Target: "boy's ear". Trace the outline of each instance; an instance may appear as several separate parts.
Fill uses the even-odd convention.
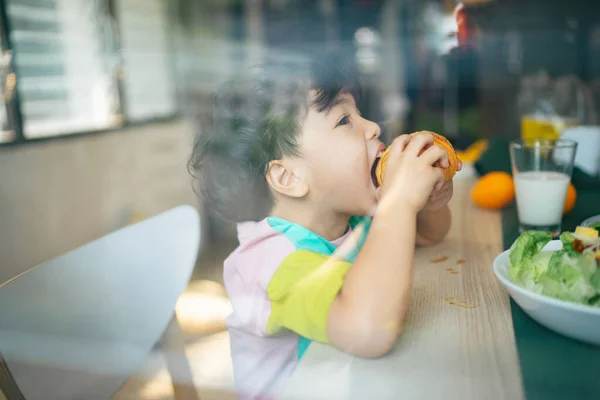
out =
[[[280,160],[274,160],[269,163],[266,175],[266,178],[269,185],[274,191],[286,196],[296,198],[301,198],[307,195],[309,188],[308,182],[296,173],[292,166]]]

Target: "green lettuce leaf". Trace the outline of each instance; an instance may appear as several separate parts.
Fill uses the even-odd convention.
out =
[[[549,260],[549,256],[540,253],[542,249],[552,238],[549,233],[540,231],[526,231],[519,236],[511,246],[509,254],[508,270],[510,278],[514,281],[532,288],[532,285],[547,268]]]
[[[574,238],[571,232],[562,232],[559,238],[563,245],[563,249],[568,248],[572,248],[573,242],[574,242]]]
[[[599,233],[600,235],[600,222],[596,222],[598,223],[595,223],[589,226],[597,230]]]
[[[566,285],[558,280],[553,279],[545,274],[538,279],[537,285],[539,289],[539,293],[541,293],[545,295],[563,300],[574,302],[576,299]]]
[[[570,255],[567,251],[563,250],[555,252],[552,254],[546,275],[550,278],[561,282],[567,285],[571,285],[581,278],[582,274],[574,260],[575,257]]]
[[[589,305],[594,306],[600,307],[600,295],[597,295],[589,300],[588,303]]]
[[[591,276],[596,272],[596,264],[594,259],[588,254],[584,254],[573,251],[568,248],[553,253],[547,270],[545,276],[561,285],[561,291],[555,292],[556,288],[554,285],[543,288],[543,293],[552,296],[582,303],[587,303],[592,298],[599,294],[590,281]],[[569,294],[566,298],[564,295],[565,291]],[[548,281],[544,279],[545,285],[548,285]]]
[[[599,268],[596,272],[591,275],[590,280],[590,284],[595,288],[599,295],[600,295],[600,270]]]
[[[600,270],[595,259],[595,253],[591,251],[578,252],[573,249],[573,235],[567,231],[559,236],[564,248],[557,251],[540,251],[551,239],[550,234],[544,232],[530,231],[522,233],[511,247],[509,257],[509,277],[516,283],[532,291],[567,301],[600,306]]]

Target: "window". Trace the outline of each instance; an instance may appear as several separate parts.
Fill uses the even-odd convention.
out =
[[[127,119],[134,122],[143,120],[171,115],[176,111],[175,85],[171,70],[169,54],[169,24],[166,0],[118,0],[117,5],[117,15],[119,19],[121,30],[121,44],[125,66],[124,77],[124,90],[125,112]]]
[[[9,23],[12,46],[14,51],[24,138],[33,138],[115,127],[121,124],[120,107],[116,75],[119,65],[119,57],[115,37],[115,26],[110,17],[107,0],[7,0],[6,11]]]
[[[180,3],[169,0],[7,0],[0,3],[0,80],[0,133],[0,144],[23,139],[32,139],[122,127],[128,124],[174,116],[178,111],[176,78],[173,74],[174,43],[170,23],[173,9]]]
[[[4,38],[0,36],[0,79],[2,83],[0,87],[0,143],[4,143],[14,141],[16,134],[12,118],[9,117],[13,108],[15,83],[15,75],[12,71],[12,54],[7,47]]]

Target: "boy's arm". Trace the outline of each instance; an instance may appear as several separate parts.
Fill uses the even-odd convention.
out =
[[[416,244],[420,246],[424,246],[436,244],[442,241],[449,232],[451,224],[451,213],[448,204],[453,195],[453,180],[445,182],[439,190],[433,192],[429,198],[427,203],[423,209],[417,215],[417,227]]]
[[[327,332],[329,341],[342,350],[364,357],[376,357],[384,355],[393,347],[401,330],[409,305],[414,255],[417,231],[417,213],[427,205],[428,195],[433,198],[444,186],[432,193],[443,177],[443,169],[449,165],[446,152],[438,146],[431,146],[434,138],[426,133],[411,137],[401,136],[395,140],[387,162],[390,170],[380,191],[387,185],[387,191],[383,192],[366,239],[359,254],[345,277],[341,290],[334,300],[328,313]]]
[[[308,339],[329,343],[347,352],[364,357],[374,357],[382,355],[389,351],[397,339],[409,302],[415,239],[416,241],[418,220],[425,229],[434,224],[438,225],[443,216],[424,213],[420,215],[397,203],[389,203],[389,206],[380,207],[372,221],[364,245],[352,265],[344,260],[346,242],[333,257],[304,250],[297,250],[288,256],[274,274],[266,288],[271,304],[271,311],[266,330],[268,334],[276,334],[284,329],[289,329]],[[349,242],[356,240],[360,235],[361,225],[355,228],[355,236]]]
[[[445,238],[449,231],[451,226],[451,213],[448,205],[444,205],[440,210],[424,210],[417,214],[417,225],[416,244],[419,246],[427,246],[436,244],[440,242]]]
[[[396,203],[386,207],[379,207],[370,227],[369,233],[363,246],[355,261],[345,277],[342,289],[333,302],[329,310],[327,322],[327,334],[330,343],[344,351],[363,357],[378,357],[388,352],[397,340],[408,307],[411,288],[412,271],[416,234],[416,214]]]

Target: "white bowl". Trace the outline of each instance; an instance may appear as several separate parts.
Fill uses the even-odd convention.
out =
[[[596,215],[587,219],[580,224],[583,226],[590,226],[593,224],[600,223],[600,215]]]
[[[502,283],[513,299],[529,316],[540,324],[558,333],[574,339],[600,346],[600,308],[577,304],[538,294],[515,284],[510,279],[508,273],[508,250],[497,256],[493,263],[493,270],[498,280]],[[553,240],[544,247],[543,251],[547,250],[552,251],[562,249],[562,243],[558,240]]]

